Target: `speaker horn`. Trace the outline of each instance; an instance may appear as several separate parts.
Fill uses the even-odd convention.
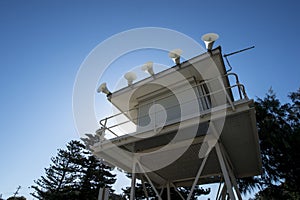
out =
[[[176,65],[179,64],[180,64],[180,57],[182,53],[182,50],[180,49],[175,49],[171,51],[170,51],[168,55],[174,62]]]
[[[134,80],[138,79],[137,78],[136,74],[133,72],[127,72],[124,76],[124,77],[127,81],[128,82],[128,86],[131,86]]]
[[[141,67],[142,70],[148,73],[152,76],[154,76],[153,66],[153,62],[151,61],[150,61],[146,63]]]
[[[100,93],[101,92],[105,94],[109,95],[112,93],[108,90],[107,85],[105,82],[103,83],[98,87],[97,92]]]
[[[215,33],[208,33],[204,35],[201,38],[204,43],[205,43],[206,47],[206,48],[208,51],[212,50],[213,44],[219,37],[219,35]]]

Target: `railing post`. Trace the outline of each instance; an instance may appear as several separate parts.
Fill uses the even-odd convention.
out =
[[[156,116],[157,112],[156,114],[157,110],[156,112],[156,106],[154,106],[155,104],[155,99],[152,104],[152,105],[154,108],[154,128],[153,129],[155,134],[157,130],[156,129]]]

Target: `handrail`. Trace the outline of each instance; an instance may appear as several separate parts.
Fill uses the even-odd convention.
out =
[[[227,92],[228,89],[237,88],[239,94],[239,98],[242,99],[248,99],[245,89],[244,85],[240,83],[237,74],[233,73],[229,73],[222,76],[217,77],[207,80],[205,80],[202,82],[193,86],[192,87],[193,90],[195,87],[202,87],[213,81],[218,80],[218,79],[230,76],[234,76],[236,80],[236,84],[229,86],[219,90],[210,92],[196,97],[198,98],[185,102],[185,104],[190,103],[194,101],[198,101],[198,102],[204,99],[205,98],[210,97],[214,94],[220,93],[221,92],[225,92],[227,101],[228,101],[234,111],[235,109],[232,101]],[[120,137],[115,132],[110,129],[129,123],[142,118],[148,116],[147,112],[146,114],[141,116],[137,116],[136,118],[129,119],[111,126],[107,127],[107,121],[113,118],[115,118],[121,115],[131,114],[130,113],[131,111],[136,110],[140,108],[140,106],[137,107],[123,112],[121,112],[105,118],[99,121],[99,124],[106,130],[107,130],[117,137]],[[157,98],[156,101],[167,98],[174,95],[170,94],[161,98]],[[165,110],[169,110],[179,105],[174,105],[169,107],[166,109],[165,107]],[[148,105],[152,105],[156,102],[150,102],[145,104],[142,106]],[[202,111],[206,110],[211,109],[211,107],[207,109],[203,109]],[[159,112],[155,111],[154,113],[155,115]],[[185,91],[179,91],[180,92],[178,93],[183,92]]]

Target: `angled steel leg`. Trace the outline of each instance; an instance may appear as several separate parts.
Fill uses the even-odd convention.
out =
[[[160,192],[159,195],[162,196],[164,189],[164,187],[162,187]]]
[[[227,190],[225,182],[222,187],[222,189],[220,195],[217,200],[225,200],[226,196],[226,192]]]
[[[187,200],[191,200],[190,199],[194,191],[195,187],[197,184],[199,179],[204,167],[208,157],[208,155],[206,155],[203,160],[198,171],[194,181],[190,192],[188,196]]]
[[[143,188],[143,190],[147,200],[149,200],[149,197],[146,186],[145,187],[145,182],[143,176],[141,176],[141,180]]]
[[[181,193],[180,193],[175,185],[171,182],[171,185],[181,198],[183,200],[185,200]]]
[[[151,180],[148,176],[146,172],[144,170],[141,164],[137,161],[137,163],[142,171],[144,172],[144,174],[152,188],[157,196],[159,200],[163,200],[162,199],[160,195],[154,186]]]
[[[242,200],[242,197],[240,192],[237,186],[237,184],[236,179],[233,173],[231,166],[229,162],[230,161],[228,155],[227,153],[226,155],[226,152],[224,148],[221,143],[220,148],[220,149],[223,155],[226,167],[227,167],[231,181],[235,190],[237,196],[239,200]]]
[[[222,153],[220,149],[219,143],[216,143],[215,147],[217,155],[220,165],[221,169],[225,182],[227,189],[228,194],[229,192],[229,196],[231,200],[235,200],[236,199],[234,195],[232,187],[233,187],[229,176],[228,171],[226,167],[226,166]]]
[[[220,194],[221,190],[222,184],[221,186],[222,182],[222,176],[220,182],[217,193],[216,200],[218,200],[219,192]]]

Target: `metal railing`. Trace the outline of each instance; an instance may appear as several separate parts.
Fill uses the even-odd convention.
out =
[[[177,105],[170,106],[166,108],[162,111],[155,111],[153,114],[154,120],[158,116],[162,116],[158,113],[164,112],[168,113],[171,109],[175,109],[179,106],[180,111],[180,106],[184,106],[184,104],[190,104],[194,101],[199,104],[200,109],[200,113],[190,113],[189,117],[201,116],[201,112],[210,110],[212,108],[221,105],[213,104],[212,98],[218,94],[225,94],[226,99],[225,104],[229,104],[234,112],[235,108],[234,101],[244,99],[248,99],[247,95],[245,91],[245,87],[239,81],[237,74],[233,73],[227,73],[226,75],[218,77],[203,81],[191,87],[195,91],[193,92],[198,92],[197,98],[193,99]],[[101,129],[102,129],[106,135],[106,130],[114,136],[112,137],[117,137],[121,136],[120,131],[121,133],[122,126],[127,126],[129,125],[136,128],[132,128],[132,131],[126,130],[125,133],[126,134],[141,132],[141,130],[145,131],[145,129],[140,129],[140,120],[144,118],[148,119],[152,122],[149,112],[143,114],[139,113],[139,109],[143,106],[148,106],[149,108],[154,105],[161,100],[174,96],[174,94],[170,94],[163,97],[157,98],[151,102],[147,103],[126,111],[122,112],[116,114],[100,120]],[[223,87],[221,89],[214,91],[208,91],[209,86],[212,81],[216,81],[220,82]],[[229,81],[228,76],[231,76],[235,78],[235,84],[224,87],[224,77]],[[182,115],[179,118],[168,121],[163,125],[167,125],[171,123],[178,123],[182,119]],[[149,126],[149,130],[155,130],[162,127],[157,127],[156,119],[152,125],[153,126]],[[235,88],[237,91],[237,100],[232,92]],[[138,115],[135,117],[131,117],[131,114],[134,110]],[[111,123],[118,118],[119,122]],[[199,93],[200,88],[202,92]],[[180,92],[184,92],[186,91],[178,91]],[[206,91],[205,93],[202,91]]]

